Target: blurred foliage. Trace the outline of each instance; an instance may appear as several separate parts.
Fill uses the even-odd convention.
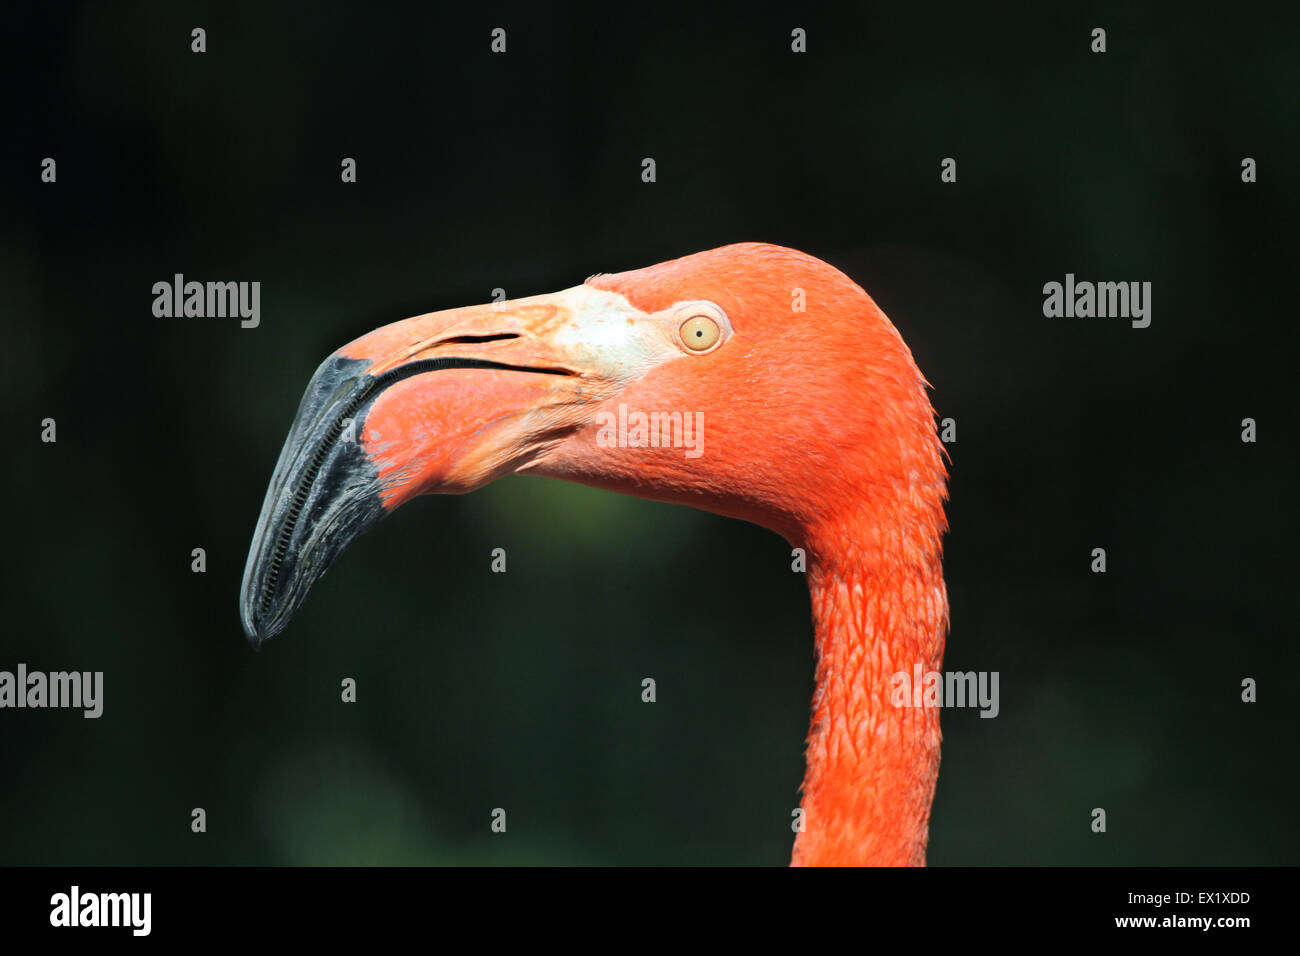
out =
[[[105,671],[105,714],[0,712],[0,863],[784,863],[813,680],[807,592],[776,535],[713,516],[534,478],[513,478],[469,497],[420,500],[352,546],[283,637],[255,655],[241,639],[236,600],[247,544],[277,452],[304,384],[323,355],[376,324],[439,308],[546,291],[727,242],[758,239],[800,247],[841,267],[867,288],[897,323],[931,382],[939,414],[957,418],[947,563],[953,622],[947,667],[1001,671],[1001,717],[947,711],[931,863],[1295,864],[1294,588],[1296,137],[1300,13],[1095,8],[1084,14],[746,5],[738,11],[566,5],[298,9],[157,2],[14,11],[4,46],[25,80],[8,84],[0,252],[8,536],[0,666]],[[150,286],[173,275],[262,281],[263,325],[152,319]],[[1042,319],[1041,285],[1066,274],[1154,282],[1154,323]],[[1086,573],[1090,548],[1108,548],[1109,574]],[[1260,703],[1238,703],[1241,677],[1260,680]],[[508,28],[509,54],[488,53],[490,28]],[[358,158],[359,183],[339,185],[341,157]],[[793,25],[808,29],[810,53],[787,52]],[[491,808],[508,808],[509,834],[488,833]],[[1237,441],[1244,415],[1259,419],[1259,444]],[[492,548],[508,549],[508,575],[487,574]],[[1109,53],[1087,52],[1094,25],[1108,27]],[[57,186],[36,181],[45,155],[58,158]],[[959,159],[958,184],[938,182],[942,156]],[[1259,159],[1259,183],[1239,182],[1244,155]],[[189,53],[191,27],[208,29],[208,53]],[[358,680],[358,704],[339,704],[341,678]],[[58,419],[58,444],[37,441],[43,417]],[[657,157],[659,182],[640,183],[641,157]],[[639,702],[642,677],[657,678],[658,704]],[[1094,806],[1108,809],[1108,834],[1088,831]],[[188,813],[202,806],[210,832],[193,836]],[[209,572],[190,573],[190,549],[202,546]]]

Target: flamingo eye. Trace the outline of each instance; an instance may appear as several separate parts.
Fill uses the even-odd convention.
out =
[[[680,326],[679,335],[684,345],[692,351],[701,352],[710,349],[719,339],[721,331],[717,322],[709,316],[697,314],[689,318]]]

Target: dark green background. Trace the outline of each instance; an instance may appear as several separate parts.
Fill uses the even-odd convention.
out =
[[[875,297],[910,343],[941,415],[956,418],[946,570],[953,612],[946,667],[1001,672],[1001,716],[947,711],[930,863],[1297,863],[1295,724],[1295,219],[1300,16],[1295,9],[1008,14],[931,8],[576,6],[268,10],[263,4],[150,4],[8,12],[0,239],[6,528],[0,668],[104,670],[106,713],[0,711],[0,863],[785,863],[813,678],[806,584],[775,534],[705,514],[534,478],[513,478],[468,497],[422,499],[353,545],[284,635],[255,655],[241,635],[236,602],[247,545],[275,458],[307,378],[325,354],[376,325],[424,311],[538,293],[741,239],[791,244],[843,268]],[[262,282],[262,324],[151,317],[151,285],[173,276]],[[1153,282],[1152,327],[1112,319],[1044,319],[1041,286],[1072,271],[1082,279]],[[1108,28],[1109,53],[1089,53],[1091,27]],[[358,159],[359,183],[339,183],[341,157]],[[489,834],[491,808],[508,809],[508,834]],[[508,29],[508,54],[488,52],[492,27]],[[793,26],[808,29],[809,53],[788,52]],[[58,159],[58,184],[38,182],[42,157]],[[958,159],[958,184],[939,183],[942,157]],[[339,703],[341,678],[358,680],[359,703]],[[189,52],[191,27],[208,29],[208,53]],[[1240,182],[1241,157],[1258,159],[1259,183]],[[494,547],[509,552],[508,574],[488,573]],[[207,809],[208,833],[190,833],[190,808]],[[1258,419],[1258,444],[1238,440],[1244,416]],[[1239,702],[1245,676],[1259,680],[1259,703]],[[208,573],[190,573],[191,548],[207,549]],[[1087,569],[1096,546],[1110,555],[1106,576]],[[1108,833],[1090,832],[1091,808],[1108,810]],[[644,676],[658,680],[658,703],[639,702]],[[639,181],[644,156],[657,158],[658,183]],[[39,442],[44,417],[57,419],[58,444]]]

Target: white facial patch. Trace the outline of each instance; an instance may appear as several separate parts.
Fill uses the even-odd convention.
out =
[[[622,384],[640,377],[653,368],[667,361],[685,357],[682,349],[675,343],[674,330],[667,328],[664,313],[647,314],[632,306],[621,294],[584,285],[580,285],[546,297],[565,306],[571,317],[553,333],[552,342],[591,367],[600,369],[604,375]]]

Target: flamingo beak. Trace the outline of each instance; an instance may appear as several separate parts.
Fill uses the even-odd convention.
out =
[[[681,355],[661,317],[642,313],[617,294],[580,285],[557,294],[422,315],[385,326],[345,346],[322,363],[308,385],[273,474],[247,558],[241,593],[241,621],[254,647],[283,631],[315,583],[353,539],[407,500],[424,493],[464,493],[525,467],[590,422],[595,408],[656,364]]]

